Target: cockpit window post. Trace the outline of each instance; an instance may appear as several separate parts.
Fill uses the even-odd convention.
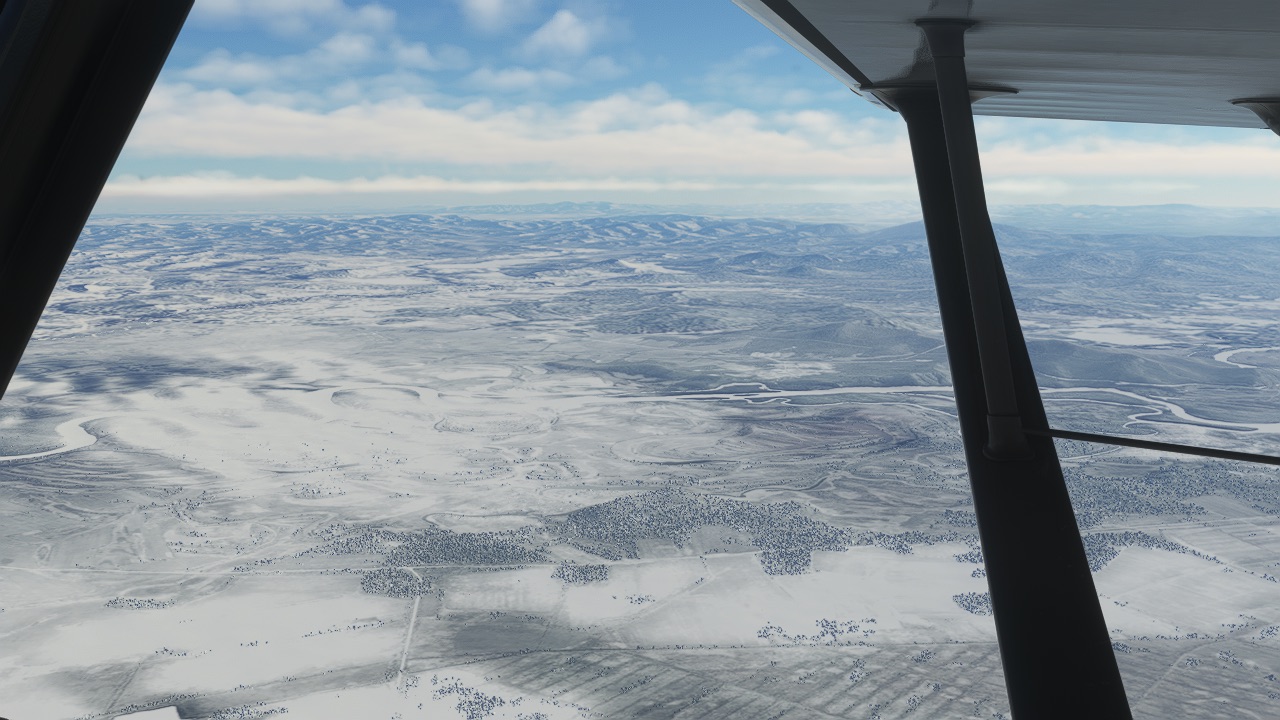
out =
[[[0,396],[8,384],[62,270],[191,7],[194,0],[8,0],[0,5],[0,374]]]

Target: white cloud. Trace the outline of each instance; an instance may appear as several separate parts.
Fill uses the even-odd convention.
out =
[[[395,11],[378,4],[367,4],[354,9],[341,0],[196,0],[190,19],[197,24],[207,23],[218,24],[248,20],[262,23],[272,32],[283,35],[298,35],[326,27],[337,27],[352,31],[387,32],[395,25]]]
[[[464,15],[473,26],[485,32],[498,32],[527,19],[537,5],[538,0],[458,0]]]
[[[610,80],[619,78],[627,74],[627,70],[610,57],[606,56],[597,56],[589,59],[582,65],[579,73],[581,77],[592,80]]]
[[[777,178],[752,179],[720,178],[698,180],[591,177],[548,179],[459,179],[426,174],[330,179],[302,175],[286,178],[235,175],[225,171],[168,176],[119,175],[106,184],[98,210],[105,212],[162,212],[231,211],[312,212],[403,210],[426,203],[473,202],[535,202],[570,199],[668,203],[833,202],[852,203],[885,200],[916,202],[914,180],[909,175],[890,178],[853,178],[818,181]],[[1276,207],[1274,188],[1252,188],[1248,182],[1219,183],[1207,194],[1203,184],[1120,180],[1103,178],[1069,179],[1048,177],[993,181],[987,185],[993,201],[999,204],[1048,203],[1126,205],[1192,201],[1199,205]]]
[[[270,60],[249,55],[233,56],[224,49],[218,49],[206,55],[199,64],[180,73],[186,79],[235,87],[257,86],[269,83],[277,79],[279,72],[279,66]]]
[[[520,67],[512,67],[498,70],[487,68],[480,68],[469,75],[466,80],[470,84],[482,90],[502,92],[526,92],[549,88],[565,87],[574,83],[573,77],[561,71],[550,69],[531,69]]]
[[[705,182],[636,180],[609,178],[552,180],[457,180],[428,175],[408,176],[389,175],[373,178],[356,178],[336,180],[302,176],[286,179],[237,176],[223,171],[175,176],[156,176],[144,178],[126,175],[114,178],[104,189],[103,198],[110,199],[137,197],[166,198],[255,197],[263,196],[416,193],[462,193],[480,195],[520,192],[555,192],[593,190],[605,190],[639,192],[676,191],[704,191],[724,188],[721,184]]]
[[[373,37],[363,34],[340,32],[306,53],[276,57],[265,57],[249,54],[234,56],[224,49],[218,49],[208,54],[195,66],[179,73],[185,79],[226,87],[253,87],[267,85],[275,81],[323,76],[335,73],[349,75],[352,69],[375,59],[381,51]]]
[[[133,151],[153,156],[174,155],[203,157],[405,161],[476,167],[539,166],[561,174],[692,177],[733,176],[814,178],[896,176],[911,172],[905,132],[894,119],[851,121],[834,113],[811,111],[763,115],[744,110],[711,110],[669,97],[656,85],[564,107],[529,104],[501,110],[484,101],[458,108],[434,107],[412,97],[357,103],[327,111],[292,108],[243,98],[226,91],[199,91],[190,86],[158,84],[129,143]],[[1079,177],[1143,177],[1167,180],[1249,177],[1280,181],[1280,145],[1260,130],[1251,141],[1169,145],[1161,142],[1086,136],[1035,147],[1011,139],[983,144],[983,165],[988,178]],[[494,72],[492,81],[516,85],[527,80],[520,73],[506,78]]]
[[[1016,135],[1001,142],[985,142],[982,151],[982,164],[995,173],[1016,176],[1052,175],[1081,177],[1090,176],[1122,176],[1167,179],[1178,178],[1218,178],[1251,177],[1280,178],[1280,148],[1273,137],[1258,131],[1254,139],[1235,143],[1207,142],[1192,144],[1112,138],[1102,133],[1057,139],[1043,146],[1031,145]]]
[[[397,39],[391,43],[390,49],[396,64],[404,68],[424,70],[457,69],[466,67],[470,61],[468,52],[463,48],[447,45],[437,47],[434,51],[422,42],[407,43]]]
[[[358,63],[371,59],[374,53],[375,47],[373,39],[367,35],[342,32],[328,39],[307,56],[323,63],[331,65],[345,65],[349,63]]]
[[[615,80],[627,74],[627,70],[607,56],[598,56],[581,63],[570,72],[568,67],[548,68],[530,68],[518,66],[499,69],[487,67],[476,69],[464,79],[466,83],[479,90],[497,92],[518,92],[527,93],[564,88],[585,81],[600,81]]]
[[[780,64],[776,59],[780,50],[774,44],[749,47],[712,66],[702,79],[703,91],[709,97],[736,103],[748,103],[757,107],[801,107],[815,104],[820,94],[851,101],[849,91],[841,85],[823,83],[816,84],[805,81],[798,82],[795,74],[778,74],[776,70]],[[827,88],[820,91],[816,88]]]
[[[470,61],[466,49],[445,45],[433,49],[421,42],[407,43],[397,38],[386,40],[362,33],[339,32],[312,49],[300,54],[269,57],[248,53],[234,55],[224,49],[217,49],[205,55],[194,67],[172,71],[178,78],[206,85],[237,90],[250,89],[259,94],[269,87],[287,88],[290,81],[317,79],[338,82],[327,93],[354,102],[369,98],[348,94],[352,88],[364,88],[375,83],[380,78],[355,73],[380,62],[395,66],[401,76],[417,71],[466,68]],[[297,95],[298,88],[293,86],[293,96]],[[277,101],[283,101],[284,96],[277,96]]]
[[[576,57],[586,54],[597,40],[603,37],[606,31],[605,24],[599,20],[584,20],[568,10],[562,9],[543,25],[533,32],[522,44],[521,49],[528,57]]]
[[[328,111],[307,110],[248,100],[225,91],[198,91],[189,86],[157,85],[130,142],[130,152],[153,156],[176,155],[192,157],[259,158],[411,162],[509,170],[518,166],[543,168],[554,177],[574,175],[609,177],[820,177],[898,175],[910,167],[903,134],[863,147],[839,142],[853,142],[858,133],[846,133],[847,139],[820,143],[811,130],[769,126],[766,119],[747,111],[711,112],[665,96],[656,87],[563,108],[531,105],[500,111],[483,102],[454,109],[429,106],[415,99],[364,102]]]
[[[243,97],[224,90],[201,91],[190,85],[158,84],[132,135],[127,151],[129,156],[257,160],[286,169],[291,161],[339,163],[391,163],[420,172],[421,176],[339,181],[298,178],[289,181],[264,181],[263,192],[365,192],[393,192],[392,188],[438,188],[442,191],[495,193],[579,188],[583,183],[640,192],[647,186],[669,191],[677,183],[719,188],[759,188],[772,184],[833,197],[845,192],[867,195],[868,188],[910,185],[912,164],[903,126],[893,114],[858,120],[823,111],[760,113],[700,106],[676,99],[653,85],[590,101],[556,107],[538,103],[502,108],[487,100],[447,108],[400,95],[374,102],[353,87],[343,108],[325,110],[286,106],[273,96]],[[1268,133],[1241,134],[1239,141],[1168,142],[1107,136],[1104,130],[1041,142],[1008,125],[1000,138],[984,137],[983,163],[993,201],[1126,203],[1155,202],[1275,205],[1280,191],[1280,148]],[[491,70],[487,80],[497,85],[546,82],[535,69],[509,74]],[[132,192],[152,192],[160,181],[140,181]],[[211,193],[227,178],[200,179]],[[175,190],[182,183],[195,188],[195,180],[171,180]],[[239,177],[235,188],[252,187]],[[471,180],[444,180],[453,175]]]

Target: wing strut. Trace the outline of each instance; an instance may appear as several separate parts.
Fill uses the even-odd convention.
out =
[[[71,251],[194,0],[4,0],[0,2],[0,396],[8,384]]]
[[[997,274],[998,262],[995,239],[986,201],[964,58],[963,32],[974,23],[968,20],[922,20],[918,24],[924,31],[934,62],[937,90],[946,140],[960,233],[974,319],[979,359],[987,408],[987,441],[983,452],[995,459],[1010,459],[1029,456],[1030,450],[1024,435],[1013,384]]]
[[[1024,435],[1020,430],[1049,428],[985,205],[963,62],[964,22],[925,28],[935,49],[936,84],[883,89],[907,122],[992,603],[1003,667],[1013,715],[1017,718],[1131,718],[1118,667],[1052,439],[1042,435]],[[1020,432],[993,439],[992,432],[1007,432],[1009,411]],[[1000,452],[1019,437],[1030,453]]]

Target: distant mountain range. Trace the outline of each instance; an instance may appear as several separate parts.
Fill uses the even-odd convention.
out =
[[[1249,208],[1205,207],[1183,204],[1123,206],[1039,204],[994,206],[991,211],[993,221],[1027,229],[1076,234],[1156,234],[1170,236],[1280,236],[1280,208]],[[464,215],[472,217],[507,217],[551,219],[679,214],[731,218],[753,218],[772,217],[811,222],[837,222],[851,225],[861,230],[873,230],[911,222],[921,217],[917,203],[898,201],[881,201],[868,203],[757,204],[743,205],[685,205],[677,206],[599,202],[568,202],[519,205],[498,204],[431,208],[426,212]]]

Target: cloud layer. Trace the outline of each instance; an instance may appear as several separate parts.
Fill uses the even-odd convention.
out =
[[[355,4],[338,0],[199,0],[193,22],[197,28],[254,26],[295,40],[229,46],[213,43],[188,66],[168,68],[139,120],[107,197],[263,196],[404,193],[596,193],[604,200],[626,193],[693,192],[729,202],[736,193],[769,192],[794,202],[857,193],[912,199],[912,166],[905,128],[894,114],[857,101],[779,41],[753,38],[701,65],[700,75],[656,74],[663,61],[640,54],[643,43],[623,57],[625,20],[608,14],[599,0],[459,0],[434,6],[436,19],[455,13],[458,25],[406,38],[397,10],[382,3]],[[978,120],[987,185],[995,198],[1010,202],[1276,204],[1280,188],[1280,143],[1267,133],[1132,132],[1103,124],[993,119]],[[819,80],[807,85],[778,67],[801,66]]]
[[[878,119],[849,120],[827,111],[778,112],[766,115],[745,110],[704,108],[673,97],[653,86],[560,107],[531,104],[502,109],[482,100],[453,108],[434,106],[415,98],[357,103],[326,111],[291,107],[269,100],[256,101],[224,90],[200,90],[185,84],[156,86],[130,146],[136,154],[215,158],[267,158],[352,161],[370,159],[482,168],[536,168],[540,173],[633,176],[826,178],[901,175],[911,162],[904,129],[891,112]],[[1261,131],[1249,142],[1180,144],[1109,137],[1077,122],[1060,121],[1057,136],[1037,145],[1003,131],[1008,121],[996,121],[984,135],[983,168],[994,177],[1042,176],[1089,177],[1103,175],[1165,178],[1247,177],[1280,180],[1280,144]]]
[[[529,18],[537,6],[537,0],[457,0],[464,15],[472,26],[484,32],[495,33],[506,29]]]
[[[374,3],[353,7],[340,0],[197,0],[192,11],[190,22],[195,25],[232,23],[249,21],[260,23],[274,33],[282,35],[298,35],[314,31],[319,28],[344,28],[350,30],[388,31],[395,25],[396,13],[383,5]]]

